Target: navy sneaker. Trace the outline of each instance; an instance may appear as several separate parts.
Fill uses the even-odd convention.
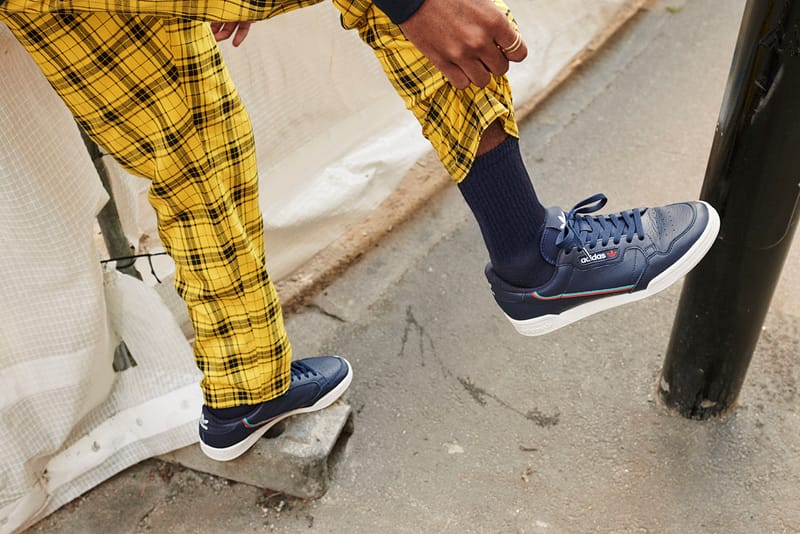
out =
[[[691,270],[704,256],[715,241],[720,225],[719,216],[712,206],[702,201],[687,202],[652,208],[639,208],[611,215],[590,215],[603,207],[608,199],[600,193],[577,204],[566,215],[560,208],[548,208],[542,240],[555,239],[555,249],[550,241],[542,244],[543,255],[554,249],[555,272],[549,282],[534,288],[517,287],[501,279],[488,264],[485,271],[496,300],[519,333],[530,336],[543,335],[598,312],[652,295],[674,283]]]
[[[233,460],[248,450],[270,428],[283,419],[296,414],[318,411],[330,405],[338,399],[349,386],[352,380],[352,368],[346,360],[337,356],[323,356],[293,361],[291,365],[291,383],[286,393],[279,397],[255,406],[245,416],[232,419],[222,419],[211,414],[204,405],[199,428],[201,450],[210,458],[220,461]]]

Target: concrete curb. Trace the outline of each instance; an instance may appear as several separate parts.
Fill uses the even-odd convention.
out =
[[[313,499],[321,497],[328,489],[334,465],[338,458],[337,452],[353,432],[352,410],[349,404],[340,401],[327,409],[308,414],[299,415],[289,419],[282,433],[275,437],[265,437],[259,440],[249,452],[230,462],[218,462],[207,458],[195,444],[159,457],[163,461],[179,464],[191,469],[262,488],[267,488],[298,497]]]

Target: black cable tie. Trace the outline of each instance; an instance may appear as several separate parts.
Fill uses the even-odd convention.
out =
[[[124,260],[130,260],[130,263],[126,265],[122,265],[121,268],[125,268],[132,267],[135,263],[136,259],[141,258],[147,258],[149,265],[151,274],[159,284],[162,282],[156,274],[152,260],[153,256],[161,256],[168,255],[167,251],[157,253],[146,253],[127,256],[114,257],[103,260],[99,260],[101,264],[107,264],[113,262],[118,262]]]
[[[154,277],[158,284],[162,283],[161,281],[156,274],[153,264],[152,259],[152,255],[148,255],[148,262],[150,267],[150,271],[153,277]]]

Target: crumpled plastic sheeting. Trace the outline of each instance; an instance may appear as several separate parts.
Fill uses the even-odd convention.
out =
[[[33,518],[46,514],[121,470],[141,460],[189,444],[197,439],[196,421],[200,405],[199,378],[187,340],[153,289],[131,278],[101,272],[93,231],[95,215],[108,199],[72,119],[37,68],[5,28],[0,25],[0,52],[3,56],[3,75],[0,80],[0,120],[4,126],[0,134],[0,323],[0,421],[6,430],[0,444],[0,532],[14,532]],[[121,335],[139,365],[120,373],[113,373],[112,358]]]

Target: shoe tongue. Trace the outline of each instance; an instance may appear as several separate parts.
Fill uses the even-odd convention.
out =
[[[562,209],[558,207],[551,207],[546,209],[545,224],[545,228],[548,229],[562,230],[565,224],[566,216]]]
[[[555,230],[557,234],[563,231],[564,227],[567,223],[567,215],[560,207],[555,207],[551,208],[547,208],[547,213],[544,224],[546,229]],[[577,216],[573,224],[573,228],[579,232],[586,230],[591,231],[592,225],[588,222],[586,217]]]
[[[550,207],[547,210],[540,243],[540,251],[541,255],[546,262],[552,265],[556,265],[559,250],[556,244],[556,239],[563,229],[565,222],[565,213],[559,207]]]

